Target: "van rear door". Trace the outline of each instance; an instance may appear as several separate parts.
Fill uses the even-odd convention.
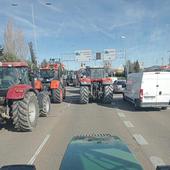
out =
[[[156,75],[158,75],[157,86],[157,101],[158,105],[160,103],[169,103],[170,99],[170,72],[160,72],[160,73]]]
[[[143,75],[142,84],[141,88],[143,91],[143,101],[141,102],[146,103],[155,103],[155,105],[157,101],[156,97],[157,93],[157,86],[156,88],[157,82],[157,74],[156,74],[153,72],[145,72]]]

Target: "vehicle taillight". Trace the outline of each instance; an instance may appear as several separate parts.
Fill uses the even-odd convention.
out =
[[[143,89],[140,89],[139,96],[140,100],[144,99],[143,98]]]

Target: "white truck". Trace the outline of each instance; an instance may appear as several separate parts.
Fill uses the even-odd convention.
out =
[[[148,72],[132,73],[128,75],[127,81],[126,88],[123,94],[123,99],[126,100],[127,100],[133,103],[136,109],[138,109],[141,107],[154,107],[163,109],[167,109],[170,103],[170,72],[161,72],[158,71],[154,72]]]

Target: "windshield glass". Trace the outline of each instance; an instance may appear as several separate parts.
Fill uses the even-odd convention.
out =
[[[40,69],[40,74],[41,78],[53,78],[54,76],[54,70],[48,70],[42,69],[41,71]]]
[[[90,76],[92,78],[103,78],[104,76],[104,69],[102,68],[90,68],[92,69],[87,69],[87,76]]]
[[[0,88],[4,89],[5,87],[5,89],[15,84],[23,83],[24,84],[28,84],[29,80],[28,79],[28,69],[26,68],[21,68],[23,67],[18,68],[12,67],[0,67]]]
[[[117,81],[116,84],[119,85],[125,85],[126,84],[125,81]]]

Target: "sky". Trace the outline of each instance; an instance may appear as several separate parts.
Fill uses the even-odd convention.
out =
[[[119,52],[125,49],[127,58],[133,61],[136,60],[143,62],[145,67],[160,64],[167,64],[169,60],[170,52],[170,0],[0,0],[0,44],[3,44],[3,36],[6,25],[10,18],[12,19],[15,26],[24,32],[26,42],[33,41],[35,50],[39,61],[41,61],[45,58],[61,58],[69,68],[78,68],[80,63],[79,64],[68,60],[76,58],[74,52],[78,50],[91,49],[94,55],[96,52],[102,52],[106,49],[116,49],[117,53],[116,57],[112,63],[114,67],[119,67],[125,63],[124,54],[125,53]],[[98,65],[103,62],[91,62],[89,64],[94,65]],[[17,4],[17,6],[13,6],[10,4]],[[50,5],[46,5],[47,2],[52,4]]]

